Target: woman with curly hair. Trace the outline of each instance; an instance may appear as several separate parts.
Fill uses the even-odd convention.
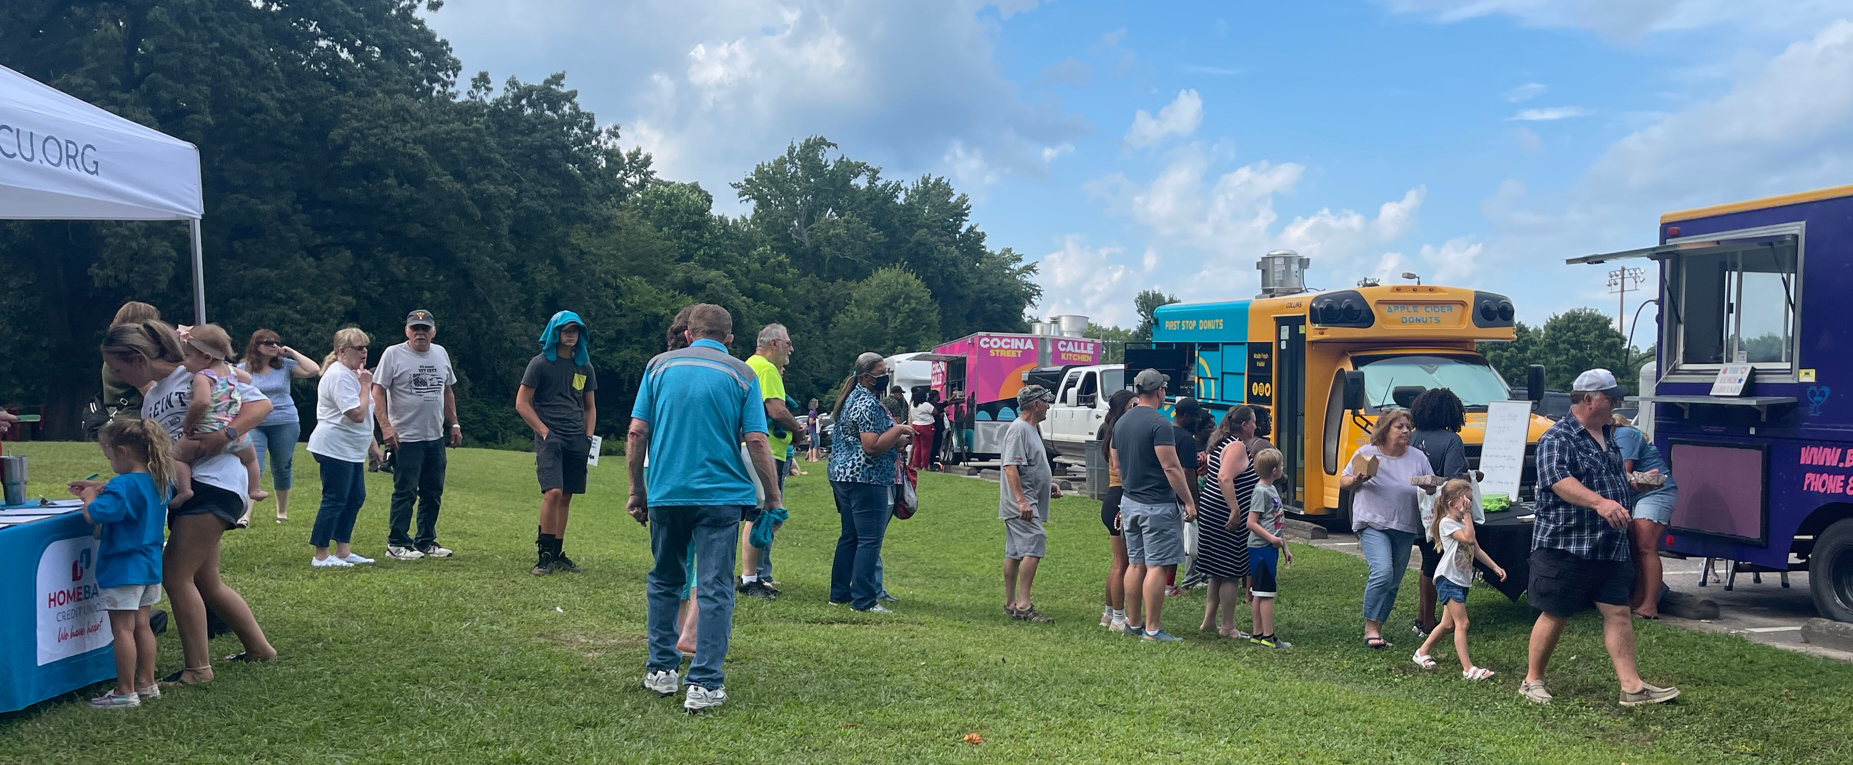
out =
[[[1427,455],[1434,475],[1450,478],[1458,477],[1469,471],[1464,444],[1459,434],[1464,427],[1465,408],[1460,398],[1447,388],[1427,389],[1411,403],[1410,411],[1416,429],[1409,443]],[[1421,554],[1419,585],[1419,613],[1411,632],[1424,637],[1437,625],[1436,608],[1437,597],[1433,576],[1442,557],[1431,540],[1418,539],[1416,544]],[[1424,517],[1423,529],[1433,526]]]

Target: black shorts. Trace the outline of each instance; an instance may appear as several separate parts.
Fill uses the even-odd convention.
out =
[[[1102,501],[1101,508],[1101,521],[1111,536],[1122,536],[1122,531],[1119,522],[1120,505],[1123,495],[1123,487],[1109,487]]]
[[[1612,561],[1584,559],[1566,551],[1550,548],[1536,548],[1530,555],[1530,578],[1528,588],[1528,601],[1532,607],[1554,616],[1568,617],[1597,604],[1629,606],[1634,582],[1634,569],[1631,561]]]
[[[590,444],[589,436],[582,434],[564,434],[556,431],[550,433],[545,439],[535,438],[536,468],[538,482],[543,493],[558,489],[567,494],[585,494]]]
[[[175,520],[184,516],[209,514],[219,519],[228,531],[237,527],[237,521],[244,515],[246,499],[233,491],[205,484],[194,479],[190,484],[194,495],[181,507],[169,511],[168,523],[171,530]]]
[[[1415,544],[1420,553],[1420,570],[1422,577],[1433,578],[1442,556],[1432,541],[1425,539],[1423,534],[1416,534]]]

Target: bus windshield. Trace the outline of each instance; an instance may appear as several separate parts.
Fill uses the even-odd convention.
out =
[[[1466,407],[1484,409],[1492,402],[1510,399],[1511,392],[1503,378],[1482,358],[1475,356],[1400,355],[1396,356],[1361,357],[1356,360],[1357,368],[1364,373],[1368,407],[1373,411],[1392,406],[1403,406],[1395,400],[1394,391],[1399,387],[1448,388],[1458,396]]]

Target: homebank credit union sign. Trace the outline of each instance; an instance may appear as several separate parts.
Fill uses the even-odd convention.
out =
[[[41,666],[108,646],[112,640],[95,575],[98,542],[88,535],[54,541],[47,546],[39,562],[36,579],[36,622],[37,664]]]

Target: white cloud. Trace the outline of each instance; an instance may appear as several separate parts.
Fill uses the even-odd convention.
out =
[[[1148,146],[1172,137],[1189,137],[1200,126],[1203,114],[1201,98],[1196,90],[1188,89],[1179,92],[1174,100],[1160,110],[1156,117],[1142,109],[1137,111],[1133,123],[1126,134],[1125,141],[1135,148]]]
[[[1041,152],[1042,159],[1046,163],[1052,162],[1056,159],[1064,155],[1072,153],[1075,147],[1072,143],[1065,143],[1055,146],[1044,147]]]
[[[1786,0],[1778,4],[1740,0],[1381,0],[1393,11],[1428,15],[1443,24],[1494,16],[1509,16],[1530,27],[1588,29],[1611,38],[1632,40],[1648,34],[1684,32],[1722,27],[1735,34],[1784,39],[1810,32],[1827,22],[1853,14],[1853,3],[1846,0]]]
[[[960,186],[971,187],[987,187],[995,184],[1001,179],[998,171],[986,160],[982,149],[966,146],[962,140],[953,140],[941,163],[949,168],[953,178]]]
[[[1133,310],[1136,293],[1149,285],[1149,278],[1118,261],[1123,249],[1113,246],[1091,247],[1083,236],[1070,234],[1062,239],[1059,249],[1046,255],[1039,261],[1045,293],[1040,307],[1044,315],[1079,314],[1088,316],[1095,324],[1131,326],[1138,322]],[[1144,259],[1147,264],[1154,262],[1154,254],[1148,251]]]
[[[1555,107],[1524,109],[1506,119],[1510,121],[1552,121],[1587,116],[1590,112],[1583,107],[1575,106],[1568,107]]]
[[[1548,91],[1548,87],[1542,83],[1531,82],[1514,88],[1505,94],[1506,101],[1514,103],[1521,102],[1535,98],[1542,95]]]
[[[1430,273],[1422,274],[1434,283],[1445,284],[1468,284],[1479,270],[1481,257],[1484,252],[1484,244],[1465,238],[1456,238],[1444,242],[1441,246],[1425,245],[1420,249],[1420,257]]]
[[[1021,13],[1036,5],[1028,0],[896,0],[874,4],[857,0],[722,0],[692,5],[672,0],[554,0],[530,4],[452,3],[427,19],[451,43],[469,71],[481,69],[534,82],[563,69],[582,106],[624,130],[624,144],[637,144],[654,155],[659,176],[697,182],[713,192],[724,212],[740,209],[726,185],[806,136],[821,134],[840,144],[847,155],[883,166],[890,178],[962,169],[979,177],[1044,177],[1043,149],[1074,141],[1089,132],[1087,124],[1044,90],[1030,98],[1006,77],[997,59],[998,16]]]

